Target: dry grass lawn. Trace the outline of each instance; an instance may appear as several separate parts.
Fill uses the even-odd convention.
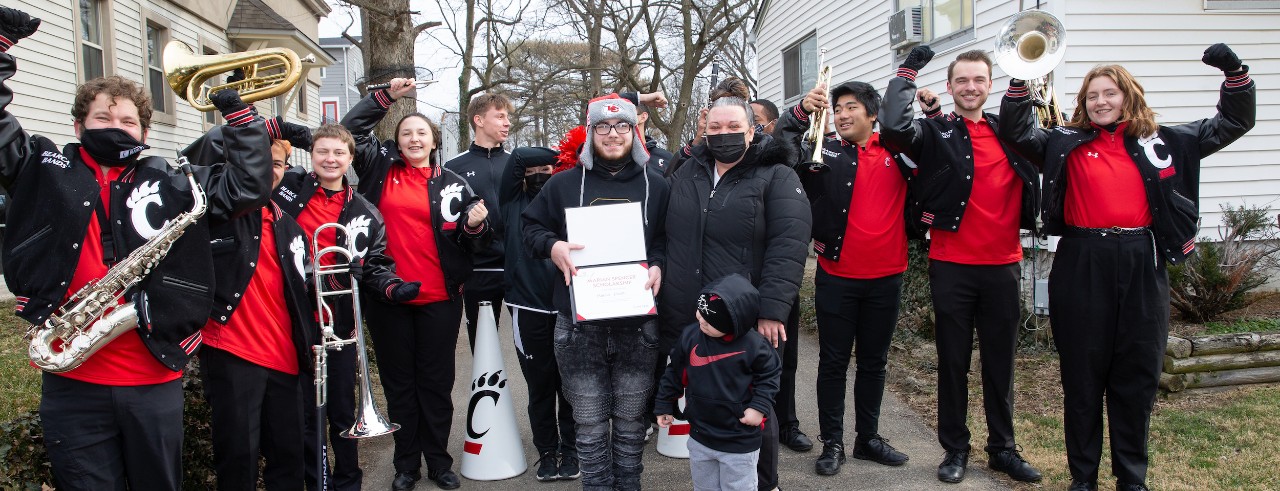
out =
[[[28,343],[24,338],[29,325],[14,314],[14,301],[0,302],[0,422],[10,421],[20,413],[38,409],[41,379],[40,372],[29,364],[27,354]]]

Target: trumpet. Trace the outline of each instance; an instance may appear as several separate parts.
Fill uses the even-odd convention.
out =
[[[1042,127],[1055,127],[1064,123],[1054,90],[1048,76],[1061,62],[1066,52],[1065,28],[1057,17],[1043,10],[1032,9],[1018,12],[1004,24],[997,36],[993,59],[1009,76],[1026,81],[1037,111],[1037,122]]]
[[[301,78],[303,61],[293,51],[286,48],[273,48],[227,54],[205,55],[196,55],[191,48],[183,42],[174,40],[165,45],[162,57],[162,63],[166,79],[172,89],[199,111],[206,112],[216,109],[208,96],[223,89],[234,89],[238,91],[243,102],[250,103],[284,94],[292,89]],[[241,80],[224,84],[204,85],[207,81],[220,74],[238,69],[243,69],[245,78]]]
[[[828,171],[830,167],[823,162],[822,155],[823,144],[827,128],[827,121],[830,114],[826,106],[820,108],[811,115],[809,129],[805,132],[804,140],[812,143],[814,149],[811,159],[804,163],[809,172],[820,173]],[[831,77],[831,66],[824,64],[826,47],[819,49],[819,71],[815,87],[826,86],[829,94]]]

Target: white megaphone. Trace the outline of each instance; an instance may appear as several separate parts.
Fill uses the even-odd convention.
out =
[[[507,383],[507,376],[499,342],[496,322],[489,302],[480,302],[474,351],[471,383],[472,388],[467,410],[466,435],[460,471],[463,476],[472,480],[488,481],[505,479],[521,475],[527,468],[511,395]]]
[[[659,428],[656,446],[657,452],[667,457],[683,459],[689,458],[688,444],[690,425],[686,420],[675,419],[667,428]],[[678,414],[682,415],[687,403],[683,393],[676,404]]]

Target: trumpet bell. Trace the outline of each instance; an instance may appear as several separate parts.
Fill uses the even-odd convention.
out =
[[[993,59],[1011,77],[1023,80],[1032,80],[1040,78],[1052,71],[1064,58],[1067,46],[1065,38],[1066,32],[1060,20],[1055,16],[1042,10],[1031,9],[1017,13],[1006,22],[997,36]]]

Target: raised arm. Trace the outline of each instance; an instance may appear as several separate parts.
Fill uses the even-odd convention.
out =
[[[414,79],[398,78],[390,80],[390,88],[373,91],[350,110],[340,123],[352,134],[357,146],[352,163],[358,175],[363,176],[367,170],[372,168],[374,163],[382,157],[382,144],[373,133],[373,129],[384,119],[390,106],[397,100],[415,90]]]
[[[32,19],[24,12],[6,7],[0,7],[0,184],[12,194],[18,190],[12,189],[12,184],[25,165],[34,155],[30,139],[14,115],[6,109],[13,99],[13,91],[6,83],[16,72],[17,66],[16,59],[6,52],[18,41],[35,33],[41,23],[40,19]]]
[[[928,46],[922,45],[914,48],[897,71],[897,76],[890,80],[885,95],[878,119],[881,129],[881,137],[888,147],[896,151],[904,153],[913,158],[917,157],[925,144],[925,135],[921,122],[915,119],[915,113],[912,104],[917,98],[918,91],[915,81],[918,72],[933,58],[933,52]],[[926,113],[929,118],[935,115]]]
[[[1255,126],[1256,119],[1256,87],[1248,72],[1248,68],[1227,45],[1220,43],[1207,48],[1202,58],[1203,63],[1224,71],[1225,79],[1220,88],[1220,97],[1217,106],[1217,112],[1213,117],[1173,127],[1171,131],[1194,135],[1198,138],[1202,158],[1215,153],[1242,136]]]
[[[216,107],[222,112],[227,124],[211,131],[220,131],[223,139],[223,163],[198,170],[197,176],[206,193],[209,205],[207,214],[212,221],[228,221],[246,212],[257,209],[267,203],[271,191],[272,167],[270,147],[271,143],[264,121],[251,106],[242,102],[238,94],[233,89],[218,91],[211,98]]]
[[[1046,144],[1050,130],[1037,127],[1036,107],[1024,80],[1012,79],[1000,105],[1000,123],[997,130],[998,138],[1011,147],[1019,154],[1039,167],[1043,166]]]

